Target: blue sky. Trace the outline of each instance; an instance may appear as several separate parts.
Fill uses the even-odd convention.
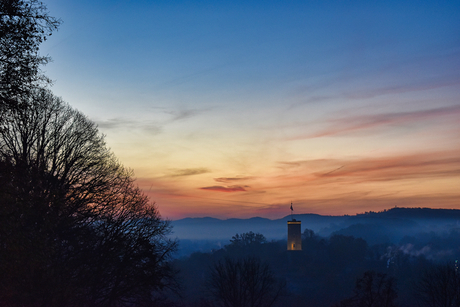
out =
[[[294,201],[299,212],[341,214],[383,209],[397,205],[459,208],[460,160],[460,18],[460,3],[456,1],[122,1],[71,1],[45,1],[52,16],[62,18],[64,23],[42,48],[42,53],[50,55],[54,61],[45,67],[48,76],[56,81],[52,91],[97,122],[109,145],[124,165],[134,170],[140,186],[158,205],[163,215],[172,219],[187,216],[244,217],[255,216],[278,217],[289,213],[289,201]]]

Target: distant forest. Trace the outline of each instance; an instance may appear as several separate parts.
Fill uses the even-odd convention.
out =
[[[267,240],[263,234],[251,232],[237,233],[228,240],[225,246],[206,252],[195,252],[174,260],[173,264],[178,271],[178,280],[181,285],[181,297],[169,296],[171,306],[359,306],[460,306],[460,279],[457,273],[457,261],[460,257],[460,228],[455,221],[460,219],[460,210],[394,208],[381,212],[369,212],[344,218],[341,228],[324,237],[303,225],[302,251],[287,251],[287,241],[283,239],[277,240]],[[267,268],[272,275],[270,293],[277,295],[274,303],[255,304],[226,301],[229,297],[243,297],[250,294],[234,293],[229,290],[233,282],[238,286],[242,281],[233,281],[229,276],[243,275],[248,261],[257,262],[259,266]],[[220,291],[234,294],[216,292],[216,274],[226,282]],[[399,231],[398,242],[395,235]]]

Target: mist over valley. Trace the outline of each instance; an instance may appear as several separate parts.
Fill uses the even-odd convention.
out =
[[[247,219],[239,219],[233,218],[224,220],[210,217],[196,218],[188,218],[172,221],[173,229],[172,237],[176,237],[180,242],[178,256],[185,256],[196,251],[207,252],[224,247],[235,234],[251,232],[263,234],[270,241],[287,240],[287,221],[293,218],[302,222],[302,233],[307,229],[312,230],[317,236],[326,238],[335,235],[351,236],[364,239],[369,246],[378,244],[399,245],[402,250],[414,254],[424,254],[430,258],[440,257],[442,259],[449,255],[453,255],[460,247],[460,210],[452,209],[408,208],[393,208],[380,212],[367,212],[354,215],[332,216],[313,214],[296,214],[273,220],[265,218],[256,217]]]

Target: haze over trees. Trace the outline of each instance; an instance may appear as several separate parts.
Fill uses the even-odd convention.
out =
[[[210,271],[207,283],[207,288],[219,305],[226,307],[268,307],[273,306],[280,297],[285,285],[283,282],[277,280],[274,275],[268,264],[263,262],[258,258],[248,257],[234,260],[229,258],[220,261],[213,265]]]
[[[269,241],[260,233],[241,233],[230,238],[227,245],[207,253],[196,252],[187,257],[174,260],[174,264],[179,270],[179,277],[182,283],[183,295],[180,306],[225,306],[222,292],[227,294],[226,299],[234,298],[242,299],[241,295],[236,285],[245,284],[237,282],[244,259],[251,259],[265,265],[272,275],[273,280],[277,280],[276,285],[286,284],[272,306],[314,307],[319,306],[377,306],[398,307],[427,306],[458,306],[459,288],[457,267],[455,263],[445,259],[457,259],[460,255],[460,249],[458,244],[451,245],[443,236],[438,237],[438,248],[450,252],[448,257],[431,257],[438,254],[414,253],[407,249],[406,238],[398,244],[389,243],[368,245],[363,239],[338,234],[327,237],[320,236],[309,229],[305,229],[302,238],[302,251],[286,251],[286,240]],[[256,237],[262,238],[261,243],[252,243],[245,245],[236,244],[235,238]],[[235,305],[227,301],[227,306]]]
[[[396,283],[395,278],[389,277],[385,274],[381,273],[377,273],[374,271],[366,271],[362,277],[357,279],[353,297],[341,301],[336,307],[396,307],[395,300],[397,298]]]
[[[0,75],[1,79],[0,158],[0,306],[131,306],[155,302],[162,289],[175,287],[174,271],[170,265],[170,258],[176,247],[176,242],[167,238],[171,228],[168,222],[161,218],[155,205],[135,186],[131,171],[121,165],[107,147],[95,124],[80,112],[71,107],[47,89],[48,80],[39,70],[49,59],[38,54],[39,44],[56,29],[61,21],[49,16],[44,5],[38,1],[7,0],[1,2]]]

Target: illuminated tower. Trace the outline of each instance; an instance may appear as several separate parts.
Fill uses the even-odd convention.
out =
[[[292,219],[292,214],[293,208],[291,202],[291,218],[292,220],[287,222],[288,230],[287,250],[302,250],[301,228],[301,221],[298,221],[293,218]]]
[[[288,228],[287,250],[302,250],[301,229],[301,221],[296,221],[295,219],[291,219],[293,220],[287,222]]]

